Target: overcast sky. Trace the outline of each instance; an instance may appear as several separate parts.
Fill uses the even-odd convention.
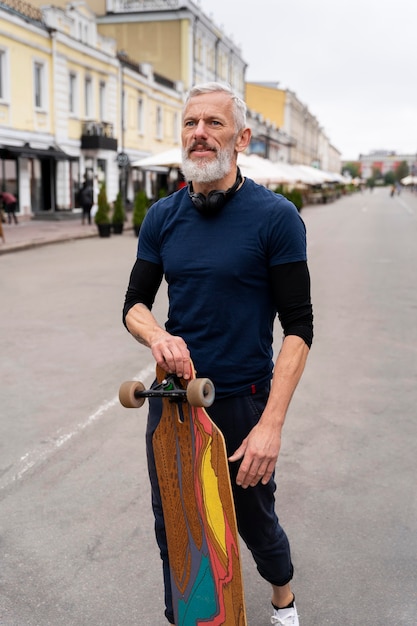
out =
[[[199,0],[200,8],[241,47],[243,59],[248,63],[247,81],[268,81],[279,82],[279,87],[293,91],[317,119],[332,143],[342,154],[343,159],[355,159],[376,149],[392,150],[400,154],[417,154],[417,0],[353,0],[343,3],[339,0],[206,0]]]

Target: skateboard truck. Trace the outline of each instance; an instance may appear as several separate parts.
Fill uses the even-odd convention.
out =
[[[136,381],[128,381],[121,384],[119,391],[119,399],[122,405],[127,408],[140,408],[144,403],[146,398],[159,397],[166,398],[173,402],[188,402],[191,406],[200,407],[209,407],[213,403],[215,396],[215,389],[211,380],[207,378],[196,378],[189,381],[185,389],[176,375],[170,374],[154,387],[150,389],[146,389],[142,382]]]

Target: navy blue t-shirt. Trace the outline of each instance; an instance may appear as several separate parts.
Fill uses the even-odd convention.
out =
[[[168,286],[169,308],[166,328],[169,333],[183,337],[190,351],[198,376],[211,378],[215,385],[217,398],[233,394],[249,393],[252,385],[260,386],[270,381],[273,369],[272,354],[273,326],[276,311],[272,300],[268,272],[269,267],[290,262],[306,261],[306,239],[304,223],[292,202],[246,178],[244,184],[216,216],[204,217],[194,207],[185,188],[155,203],[148,212],[141,229],[138,246],[138,258],[162,266]]]

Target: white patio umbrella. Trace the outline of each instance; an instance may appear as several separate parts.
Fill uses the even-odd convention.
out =
[[[296,167],[304,173],[309,178],[310,184],[314,184],[319,185],[328,182],[332,182],[332,177],[328,173],[321,170],[317,168],[310,166],[301,164]]]
[[[417,185],[417,176],[408,175],[399,181],[404,185],[406,186],[409,185]]]
[[[257,155],[253,155],[239,154],[238,159],[238,165],[240,166],[242,173],[260,184],[268,185],[289,184],[294,184],[300,182],[310,182],[305,180],[307,176],[290,164],[279,162],[274,162]]]
[[[267,159],[254,155],[248,155],[241,153],[239,153],[237,162],[243,175],[254,180],[256,182],[263,185],[270,185],[290,182],[287,176],[275,166],[276,164]]]
[[[243,174],[253,179],[261,184],[278,184],[282,182],[291,182],[291,178],[288,173],[280,172],[270,160],[261,158],[254,155],[248,156],[243,154],[239,154],[238,162]],[[145,169],[150,169],[163,167],[172,168],[181,168],[182,162],[182,152],[180,147],[161,152],[132,162],[130,166]]]
[[[130,166],[146,169],[151,169],[155,167],[181,168],[182,159],[181,148],[177,147],[178,148],[173,148],[154,155],[149,156],[132,162]]]
[[[269,185],[277,185],[282,183],[293,184],[299,182],[306,184],[317,184],[327,178],[324,174],[314,168],[310,168],[306,166],[297,166],[280,162],[274,162],[256,155],[247,155],[239,152],[238,163],[243,175],[253,179],[260,184]],[[181,169],[182,161],[182,152],[180,147],[176,147],[132,162],[130,166],[145,169],[161,168],[161,167]]]

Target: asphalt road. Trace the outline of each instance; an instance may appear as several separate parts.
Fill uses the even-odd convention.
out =
[[[117,392],[120,381],[136,377],[150,383],[154,366],[149,352],[133,340],[121,325],[121,307],[137,244],[131,233],[108,240],[90,239],[8,254],[0,257],[0,625],[7,626],[155,626],[164,624],[160,561],[154,539],[144,450],[145,408],[129,411],[118,405]],[[306,208],[303,212],[309,235],[309,255],[315,313],[315,340],[306,371],[290,408],[277,473],[278,481],[277,508],[291,541],[296,572],[294,581],[301,626],[376,626],[416,624],[417,491],[416,487],[417,315],[417,198],[408,193],[391,199],[387,190],[376,190],[326,205]],[[269,592],[244,549],[244,568],[249,626],[266,626],[269,622]],[[154,310],[162,322],[167,307],[163,289]]]

